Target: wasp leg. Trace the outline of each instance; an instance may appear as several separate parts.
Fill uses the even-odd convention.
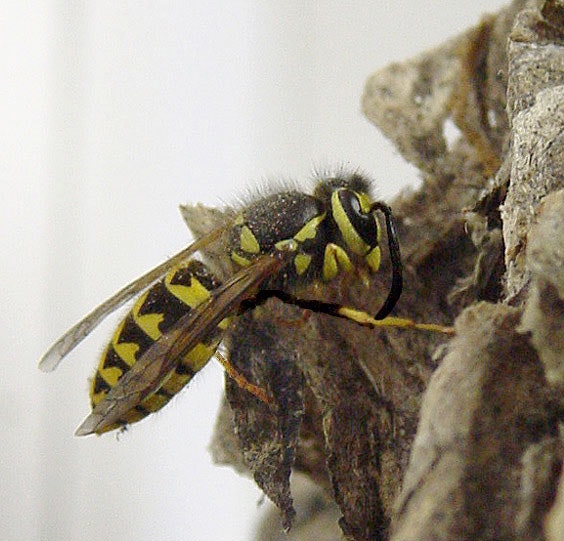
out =
[[[288,304],[296,305],[301,308],[330,315],[336,317],[347,319],[362,326],[371,328],[386,327],[407,328],[430,332],[437,332],[450,335],[454,334],[454,328],[435,324],[431,324],[417,323],[409,319],[394,317],[387,317],[383,319],[377,319],[364,311],[334,303],[330,303],[317,300],[301,299],[289,293],[276,290],[261,290],[255,298],[247,300],[242,307],[245,310],[250,309],[265,302],[269,298],[274,297]]]
[[[271,402],[264,389],[261,388],[251,383],[229,362],[227,358],[218,351],[216,351],[215,356],[227,373],[237,384],[241,388],[252,394],[266,404],[270,404]]]
[[[409,328],[422,331],[435,332],[452,335],[456,333],[453,327],[446,326],[435,324],[418,323],[409,319],[390,316],[380,319],[375,318],[363,311],[344,306],[339,306],[337,313],[332,315],[348,319],[360,325],[372,328],[383,327]]]

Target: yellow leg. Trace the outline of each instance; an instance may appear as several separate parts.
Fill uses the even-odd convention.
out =
[[[436,324],[431,324],[417,323],[409,319],[400,318],[391,316],[379,320],[375,319],[367,313],[350,307],[340,307],[337,311],[336,315],[350,320],[358,324],[372,328],[381,327],[387,327],[406,328],[431,332],[437,332],[452,335],[456,333],[453,327],[444,326]]]

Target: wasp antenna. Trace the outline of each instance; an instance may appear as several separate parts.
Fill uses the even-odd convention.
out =
[[[383,202],[377,201],[371,205],[370,210],[372,212],[378,210],[384,214],[386,225],[389,249],[392,266],[392,284],[388,296],[383,305],[374,317],[376,320],[384,319],[392,310],[401,296],[403,285],[403,268],[398,238],[394,219],[391,208]]]

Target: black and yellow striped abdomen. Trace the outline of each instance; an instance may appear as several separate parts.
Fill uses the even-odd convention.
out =
[[[91,383],[90,391],[92,408],[105,398],[108,392],[145,352],[183,316],[209,298],[212,291],[222,285],[199,260],[191,260],[184,265],[170,270],[163,279],[152,286],[139,298],[131,310],[117,328],[100,361],[97,371]],[[120,418],[119,422],[100,432],[106,432],[127,424],[133,423],[160,409],[191,380],[195,373],[201,369],[214,354],[220,342],[227,323],[223,321],[216,329],[187,353],[178,363],[175,369],[166,377],[158,390]]]

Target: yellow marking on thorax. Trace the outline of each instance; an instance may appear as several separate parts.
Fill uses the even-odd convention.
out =
[[[302,275],[306,271],[310,264],[313,256],[306,254],[297,254],[294,259],[294,264],[296,271],[297,275]]]
[[[291,252],[293,252],[297,250],[299,246],[297,241],[296,240],[292,238],[293,239],[284,239],[275,243],[275,248],[280,251]]]
[[[236,264],[241,267],[245,267],[249,265],[250,265],[251,261],[248,259],[240,255],[237,252],[233,251],[231,253],[231,258],[235,264]]]
[[[327,213],[323,213],[320,215],[316,216],[308,221],[294,236],[293,238],[299,242],[303,242],[309,239],[314,239],[317,233],[318,227],[321,222],[325,219]]]
[[[195,308],[210,298],[210,292],[193,276],[191,277],[191,281],[189,286],[178,284],[172,284],[171,281],[177,271],[172,271],[166,275],[164,283],[168,291],[185,304],[191,308]]]
[[[250,254],[256,254],[260,253],[260,246],[255,236],[249,227],[245,225],[243,225],[240,232],[240,246],[243,251]]]

